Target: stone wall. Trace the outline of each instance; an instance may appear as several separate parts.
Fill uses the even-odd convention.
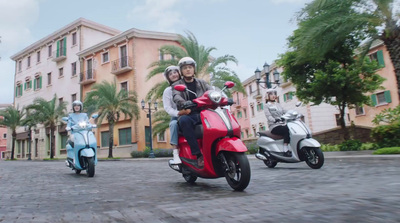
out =
[[[344,140],[342,131],[340,127],[338,127],[332,129],[316,133],[313,134],[313,138],[317,140],[322,144],[332,144],[330,145],[338,144],[342,143]],[[368,127],[360,126],[353,126],[349,128],[348,128],[350,132],[350,137],[353,139],[357,139],[364,143],[365,142],[372,142],[372,140],[370,137],[370,133],[372,128]]]

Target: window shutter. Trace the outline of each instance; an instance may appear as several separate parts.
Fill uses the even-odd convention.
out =
[[[390,91],[388,90],[389,91],[385,91],[384,94],[385,100],[387,103],[391,103],[392,102],[391,99]]]
[[[36,77],[34,80],[34,90],[36,90],[36,85],[37,87],[36,82]]]
[[[285,103],[286,101],[286,94],[283,95],[284,101]]]
[[[380,51],[377,51],[377,55],[378,63],[381,67],[385,67],[384,59],[383,55],[383,51],[382,50],[378,50]]]
[[[56,57],[57,57],[61,56],[59,55],[59,51],[60,41],[57,41],[57,48]]]
[[[42,76],[40,76],[39,79],[39,87],[41,90],[42,86]]]
[[[24,86],[24,90],[26,90],[27,83],[25,81]]]
[[[32,88],[32,80],[30,80],[29,83],[29,88]]]
[[[16,87],[15,90],[15,97],[19,96],[18,95],[18,87]]]
[[[23,90],[21,85],[19,86],[20,96],[22,96],[22,90]]]
[[[371,97],[372,102],[372,106],[376,106],[377,104],[377,99],[376,94],[372,94]]]
[[[63,56],[67,55],[66,54],[66,49],[67,41],[67,37],[64,37],[64,41],[63,52]]]

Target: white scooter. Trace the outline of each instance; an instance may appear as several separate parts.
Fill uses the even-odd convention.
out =
[[[291,152],[291,156],[284,155],[283,146],[283,136],[275,135],[268,131],[258,132],[259,138],[256,143],[259,147],[259,151],[255,154],[256,158],[264,161],[265,165],[270,168],[274,168],[278,162],[293,163],[305,161],[310,168],[317,169],[322,167],[324,163],[324,156],[320,147],[320,143],[316,140],[312,138],[311,131],[305,123],[301,119],[302,116],[297,111],[289,110],[281,118],[288,125],[290,136],[290,141],[289,148]]]

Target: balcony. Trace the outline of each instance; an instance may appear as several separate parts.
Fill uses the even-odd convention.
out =
[[[66,50],[65,50],[62,48],[57,49],[59,50],[53,51],[52,55],[53,57],[52,61],[57,62],[59,62],[65,60],[67,58],[66,54]]]
[[[111,73],[115,75],[118,75],[132,70],[132,63],[133,63],[130,57],[122,57],[122,58],[112,61],[111,64],[112,68],[111,69]]]
[[[85,85],[90,84],[96,82],[96,70],[94,69],[90,69],[85,71],[81,73],[80,74],[80,83],[81,85]]]

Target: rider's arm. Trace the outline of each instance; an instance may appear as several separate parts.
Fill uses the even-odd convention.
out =
[[[265,104],[265,110],[264,108],[265,115],[269,123],[275,123],[276,119],[277,118],[273,116],[270,111],[268,107],[268,104]]]
[[[178,109],[177,111],[176,106],[174,103],[172,96],[172,89],[173,88],[169,87],[165,89],[163,95],[163,103],[164,109],[169,115],[173,117],[177,117],[178,115]]]

